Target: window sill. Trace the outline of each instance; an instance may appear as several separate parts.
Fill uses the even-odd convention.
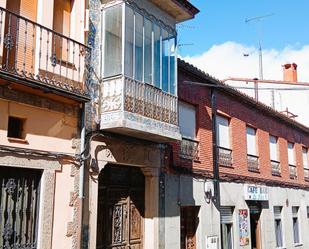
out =
[[[260,171],[259,169],[255,169],[251,168],[252,169],[248,168],[248,171],[254,173],[258,173],[259,175]]]
[[[223,165],[219,164],[219,167],[226,168],[234,169],[234,166],[230,165],[231,166],[225,165]]]
[[[302,243],[298,243],[294,244],[294,247],[299,247],[303,245]]]
[[[29,144],[29,142],[25,139],[18,138],[8,137],[8,141],[11,143],[16,143],[25,144]]]

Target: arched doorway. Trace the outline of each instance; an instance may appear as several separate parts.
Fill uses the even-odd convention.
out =
[[[124,249],[128,248],[139,249],[143,248],[144,215],[145,191],[145,179],[141,170],[137,167],[125,166],[119,166],[107,165],[101,172],[99,178],[98,206],[97,221],[97,249],[109,248],[110,249]]]

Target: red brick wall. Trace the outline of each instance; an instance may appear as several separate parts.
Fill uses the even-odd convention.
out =
[[[225,173],[262,179],[281,181],[287,183],[305,184],[309,186],[309,183],[304,181],[303,165],[302,158],[302,145],[309,147],[309,135],[297,128],[271,115],[261,111],[250,105],[240,101],[235,97],[218,90],[217,92],[217,108],[219,113],[222,112],[230,118],[230,128],[231,142],[233,153],[233,168],[220,167],[220,173]],[[211,116],[211,109],[210,88],[189,84],[183,83],[184,80],[202,82],[206,82],[195,75],[191,74],[187,71],[180,68],[178,74],[179,84],[178,95],[180,100],[190,103],[196,106],[197,114],[197,134],[196,138],[199,143],[199,160],[195,161],[183,159],[179,158],[179,144],[173,144],[173,155],[174,165],[184,167],[208,171],[212,171],[213,164],[212,157],[212,139]],[[259,173],[252,172],[248,171],[247,162],[246,133],[246,127],[247,123],[257,129],[257,149],[259,157],[259,165],[260,169]],[[269,134],[278,137],[279,155],[281,167],[281,177],[271,175],[269,143]],[[294,149],[298,176],[296,180],[290,179],[289,174],[287,147],[288,142],[295,143]]]

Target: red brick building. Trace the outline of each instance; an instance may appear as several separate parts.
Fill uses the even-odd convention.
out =
[[[171,174],[179,175],[179,192],[187,193],[185,189],[188,183],[181,183],[181,177],[188,180],[192,176],[192,199],[191,203],[182,204],[182,196],[178,197],[179,204],[183,210],[191,206],[200,207],[200,212],[196,214],[202,221],[193,230],[202,230],[207,238],[198,238],[197,232],[192,235],[182,235],[183,239],[190,236],[196,241],[196,245],[210,243],[212,236],[216,234],[219,240],[220,230],[216,220],[221,220],[221,242],[224,248],[268,248],[301,246],[299,248],[309,248],[309,241],[305,236],[309,231],[309,157],[308,153],[309,141],[309,128],[298,123],[282,114],[226,85],[184,61],[178,60],[178,71],[179,118],[180,128],[183,138],[182,142],[173,144],[173,156],[171,160]],[[200,188],[204,195],[205,199],[212,199],[221,216],[215,212],[211,203],[206,204],[198,200],[202,194],[197,192],[198,182],[203,182],[204,186]],[[181,227],[190,226],[189,222],[181,217]],[[212,220],[213,227],[206,229],[207,223],[204,219]],[[216,183],[218,179],[220,183],[220,191],[216,191]],[[215,172],[217,168],[219,173],[219,180]],[[241,221],[246,228],[240,228]],[[214,181],[214,189],[210,183]],[[246,218],[242,219],[245,212]],[[186,216],[182,211],[181,215]]]

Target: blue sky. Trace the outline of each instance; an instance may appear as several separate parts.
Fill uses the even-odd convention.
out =
[[[257,46],[258,42],[258,26],[257,22],[245,23],[245,19],[257,16],[261,16],[273,13],[274,15],[265,19],[260,22],[260,26],[262,31],[262,43],[263,49],[272,49],[281,50],[289,46],[298,49],[309,43],[309,0],[303,0],[238,0],[234,1],[230,0],[191,0],[192,3],[200,9],[200,13],[192,20],[183,23],[184,26],[189,26],[189,28],[181,26],[178,29],[179,44],[189,44],[193,43],[193,45],[181,46],[179,52],[181,56],[192,56],[204,53],[214,45],[218,44],[222,44],[229,40],[247,46]]]

